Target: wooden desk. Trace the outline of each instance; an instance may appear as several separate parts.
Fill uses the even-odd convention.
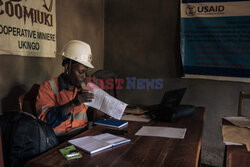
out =
[[[204,118],[204,107],[197,107],[194,115],[181,119],[174,123],[152,121],[148,123],[134,122],[129,122],[127,129],[129,134],[123,136],[131,139],[131,142],[105,150],[93,155],[90,155],[84,152],[80,151],[83,155],[83,157],[79,159],[67,161],[60,153],[58,150],[69,145],[70,144],[66,142],[31,160],[26,163],[25,167],[58,166],[97,166],[101,167],[114,166],[134,167],[143,166],[141,167],[150,166],[164,166],[191,167],[198,166],[201,147],[201,141]],[[144,125],[155,126],[163,126],[183,128],[188,128],[184,139],[173,139],[158,137],[135,136],[134,134]],[[75,137],[91,135],[96,135],[102,133],[105,127],[98,125],[93,128]]]
[[[227,145],[225,149],[226,149],[226,166],[229,167],[249,167],[250,165],[250,152],[248,152],[245,146],[239,146]]]
[[[227,145],[226,145],[225,144],[224,166],[229,167],[249,167],[250,165],[250,152],[247,151],[246,146]],[[222,119],[222,124],[225,125],[233,125],[233,124],[226,120]]]

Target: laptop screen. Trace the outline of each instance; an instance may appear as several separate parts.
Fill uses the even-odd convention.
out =
[[[166,91],[161,101],[161,104],[160,105],[164,107],[171,107],[179,105],[182,99],[187,88],[180,88],[182,89],[178,89],[167,91]]]

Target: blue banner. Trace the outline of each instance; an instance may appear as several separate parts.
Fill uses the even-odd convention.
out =
[[[228,3],[225,5],[221,3],[209,5],[193,5],[182,4],[181,9],[181,53],[185,74],[187,74],[221,76],[234,77],[250,77],[250,10],[249,12],[250,2],[241,1],[237,3],[238,7],[236,8],[234,3]],[[243,6],[239,12],[239,5]],[[224,2],[223,0],[219,2]]]

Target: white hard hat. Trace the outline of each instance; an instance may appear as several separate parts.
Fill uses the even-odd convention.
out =
[[[66,58],[73,60],[86,66],[90,68],[94,68],[94,67],[91,63],[92,59],[92,55],[90,46],[86,43],[78,40],[72,40],[68,42],[67,42],[64,46],[61,52],[61,55]]]

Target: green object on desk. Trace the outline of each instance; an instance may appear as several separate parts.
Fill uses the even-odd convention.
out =
[[[75,146],[73,145],[69,146],[68,146],[59,150],[64,157],[68,160],[79,158],[83,157],[82,156],[82,154],[76,150]]]

